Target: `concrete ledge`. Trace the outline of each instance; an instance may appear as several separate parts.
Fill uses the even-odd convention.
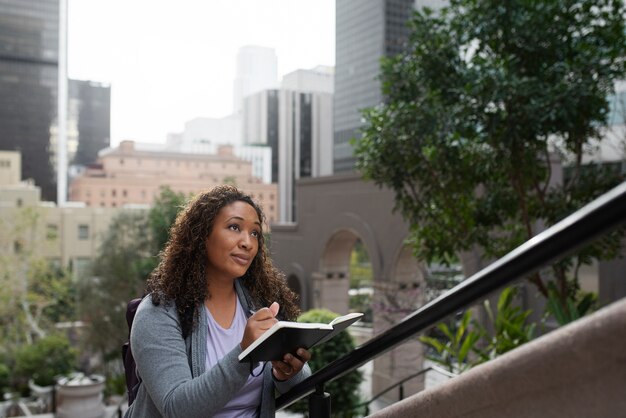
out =
[[[431,390],[424,391],[371,415],[376,418],[391,417],[409,417],[520,418],[525,417],[560,418],[603,418],[626,417],[626,299],[623,299],[589,316],[550,333],[483,365],[478,366],[454,379]]]

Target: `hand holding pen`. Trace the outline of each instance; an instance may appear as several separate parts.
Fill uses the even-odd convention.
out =
[[[268,308],[263,308],[257,311],[251,311],[252,315],[248,321],[241,344],[240,344],[243,351],[254,341],[277,322],[276,316],[279,310],[279,304],[275,302]],[[272,372],[275,378],[280,381],[287,380],[300,371],[311,357],[310,352],[303,348],[299,348],[296,356],[286,352],[282,360],[272,361]]]
[[[275,318],[279,310],[279,305],[277,302],[273,302],[269,307],[262,308],[255,312],[251,311],[253,314],[250,318],[249,316],[242,340],[240,344],[242,350],[244,350],[253,342],[258,338],[266,331],[279,321]]]

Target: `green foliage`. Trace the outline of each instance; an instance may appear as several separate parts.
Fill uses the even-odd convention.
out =
[[[359,288],[359,287],[371,285],[372,281],[372,271],[371,264],[369,257],[365,248],[361,241],[357,239],[350,256],[350,265],[349,269],[350,273],[350,288]]]
[[[54,384],[56,376],[64,375],[70,373],[75,366],[76,356],[67,339],[60,336],[52,335],[41,339],[32,345],[23,346],[16,354],[15,359],[15,378],[19,385],[23,385],[27,382],[31,377],[36,385],[47,386]]]
[[[444,323],[440,323],[436,327],[439,332],[443,334],[443,338],[438,338],[431,336],[421,336],[419,340],[434,349],[435,355],[427,355],[428,359],[441,365],[449,371],[453,373],[460,373],[472,367],[475,363],[470,361],[469,354],[475,350],[476,345],[482,335],[482,331],[477,330],[470,327],[471,315],[469,310],[464,312],[459,321],[452,321],[448,324]]]
[[[123,395],[127,392],[126,382],[126,378],[124,373],[118,373],[116,374],[110,374],[106,376],[105,385],[105,396],[118,395]]]
[[[6,364],[0,363],[0,397],[5,393],[8,391],[10,382],[10,373],[9,368]]]
[[[151,243],[146,233],[149,229],[147,213],[142,212],[121,212],[112,221],[93,266],[92,277],[82,280],[80,294],[81,313],[83,320],[90,324],[87,330],[87,345],[106,357],[110,354],[119,352],[122,343],[127,339],[128,329],[125,318],[126,305],[128,301],[143,294],[145,280],[153,267],[155,258],[151,251]]]
[[[584,316],[595,309],[597,305],[597,295],[593,293],[588,293],[580,291],[568,294],[564,301],[562,300],[554,282],[548,282],[548,293],[546,313],[553,316],[557,323],[562,326],[578,319]]]
[[[410,224],[412,244],[417,257],[428,262],[453,258],[459,252],[479,246],[487,259],[499,258],[536,234],[538,225],[551,225],[622,181],[623,173],[592,163],[583,166],[584,157],[601,142],[608,109],[607,97],[614,91],[614,81],[626,77],[626,37],[623,2],[610,0],[524,1],[503,3],[493,0],[451,0],[449,5],[436,15],[427,9],[416,12],[411,22],[412,33],[405,54],[382,60],[380,78],[385,102],[362,113],[366,121],[361,140],[355,143],[357,166],[366,178],[395,192],[396,207]],[[575,281],[567,277],[571,271],[597,257],[610,258],[616,256],[623,231],[616,231],[580,251],[577,256],[553,265],[559,300],[563,302]],[[562,185],[553,183],[551,158],[557,155],[568,168]],[[549,296],[543,279],[537,275],[531,278],[543,295]]]
[[[24,344],[30,344],[37,339],[45,336],[54,331],[56,322],[76,320],[75,301],[76,288],[68,270],[55,265],[41,255],[45,252],[48,243],[44,238],[42,209],[34,207],[15,208],[11,215],[0,219],[0,248],[11,248],[15,251],[0,251],[0,345],[2,352],[11,353]]]
[[[62,268],[52,264],[45,260],[40,260],[31,266],[31,279],[29,282],[29,297],[31,304],[35,304],[42,307],[43,320],[47,325],[48,330],[51,332],[55,323],[68,321],[74,321],[77,317],[76,307],[77,285],[68,269]]]
[[[336,380],[325,385],[325,391],[331,394],[331,405],[334,417],[342,417],[347,418],[361,415],[355,407],[360,403],[359,392],[359,386],[362,380],[361,372],[356,370]],[[313,372],[322,368],[333,361],[351,352],[356,347],[348,331],[343,331],[332,339],[311,349],[312,357],[308,363]],[[328,323],[339,315],[324,309],[314,309],[304,313],[298,318],[298,322],[317,323],[315,322]],[[294,412],[308,413],[308,400],[304,399],[291,405],[287,409]]]
[[[132,299],[143,295],[145,288],[145,281],[158,263],[158,254],[168,240],[170,227],[185,202],[185,196],[181,193],[176,193],[164,186],[150,211],[133,211],[121,212],[112,220],[92,267],[91,277],[82,281],[80,292],[82,318],[91,325],[87,330],[86,345],[102,354],[105,361],[120,361],[120,347],[128,337],[128,328],[125,317],[127,303]]]
[[[148,216],[150,229],[153,235],[152,240],[154,247],[154,252],[157,253],[163,249],[169,238],[169,233],[170,227],[174,222],[178,213],[186,202],[187,198],[182,192],[174,192],[167,186],[162,186],[158,197],[156,198]]]
[[[484,307],[492,326],[494,330],[494,334],[490,337],[486,331],[482,332],[488,339],[487,345],[485,349],[479,351],[484,360],[492,359],[523,344],[533,339],[535,334],[536,324],[528,324],[527,322],[532,310],[527,310],[523,311],[520,307],[514,306],[513,302],[518,290],[516,287],[507,287],[501,293],[498,300],[496,313],[494,313],[488,299],[484,303]]]
[[[451,321],[450,324],[443,323],[436,325],[436,332],[429,336],[423,336],[419,339],[434,351],[436,355],[428,355],[427,358],[441,365],[451,372],[460,373],[476,365],[499,356],[532,340],[535,334],[536,324],[527,322],[531,310],[523,310],[513,304],[518,291],[516,287],[507,287],[501,293],[498,299],[496,312],[494,312],[488,300],[484,301],[484,307],[491,324],[491,332],[477,322],[472,320],[472,310],[466,310],[459,321]]]

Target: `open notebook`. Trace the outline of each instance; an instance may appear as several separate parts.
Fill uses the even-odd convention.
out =
[[[245,362],[249,361],[254,362],[276,360],[282,360],[286,353],[291,353],[295,355],[297,349],[302,348],[309,349],[330,339],[360,319],[364,313],[351,313],[336,318],[328,324],[322,323],[305,323],[284,321],[280,321],[275,324],[243,351],[238,357],[240,362]]]

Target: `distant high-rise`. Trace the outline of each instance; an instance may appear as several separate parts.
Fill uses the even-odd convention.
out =
[[[236,77],[234,83],[233,113],[237,115],[241,113],[243,102],[245,97],[263,90],[276,88],[278,84],[277,56],[273,48],[257,46],[245,46],[240,48],[237,55],[236,72]]]
[[[408,38],[409,30],[407,24],[415,5],[421,5],[424,1],[414,0],[336,0],[336,55],[334,109],[334,133],[333,172],[352,171],[355,161],[352,147],[349,142],[351,138],[360,136],[358,130],[362,125],[360,109],[377,105],[383,100],[380,89],[380,84],[377,78],[380,71],[380,58],[384,56],[392,56],[402,51],[403,46]]]
[[[57,95],[59,12],[59,0],[2,0],[0,14],[0,150],[20,150],[23,156],[21,177],[25,179],[32,178],[41,189],[43,199],[56,201],[56,182],[51,157],[55,153],[51,146],[51,128],[55,123],[57,111],[56,99]]]
[[[95,82],[78,80],[69,80],[68,124],[69,128],[68,143],[68,160],[71,164],[84,166],[96,162],[99,151],[110,146],[110,86]]]
[[[266,90],[249,96],[244,100],[243,121],[243,136],[246,143],[268,145],[272,150],[272,181],[279,184],[280,222],[292,222],[296,220],[297,207],[295,182],[302,178],[323,176],[332,174],[332,89],[333,83],[332,68],[325,67],[312,70],[298,70],[286,75],[283,79],[282,88]]]

